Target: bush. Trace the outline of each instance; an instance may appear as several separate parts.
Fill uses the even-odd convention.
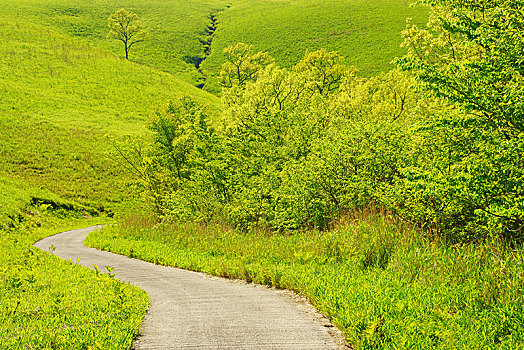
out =
[[[383,206],[405,219],[453,241],[482,239],[490,235],[500,235],[511,240],[521,240],[524,226],[524,190],[523,137],[517,125],[488,114],[478,117],[470,105],[464,105],[439,90],[433,98],[415,89],[421,81],[431,88],[427,76],[428,63],[412,53],[402,60],[404,67],[416,68],[414,77],[397,69],[370,79],[356,77],[354,69],[344,66],[342,57],[333,52],[319,51],[306,53],[304,59],[291,69],[278,68],[266,53],[251,53],[251,47],[239,44],[229,50],[233,53],[243,48],[240,61],[250,63],[238,66],[234,76],[231,61],[224,65],[224,76],[232,76],[223,94],[223,124],[215,130],[203,109],[187,99],[172,105],[150,125],[154,135],[154,151],[144,164],[145,182],[158,213],[164,218],[207,221],[218,219],[241,229],[260,227],[279,231],[309,227],[328,228],[333,221],[349,210],[373,203]],[[462,73],[469,78],[467,69]]]
[[[322,50],[310,53],[292,70],[283,69],[270,63],[257,71],[256,78],[231,87],[224,92],[224,105],[228,106],[224,113],[225,126],[218,130],[213,129],[204,110],[187,99],[169,106],[151,125],[154,136],[154,150],[144,167],[145,179],[153,201],[161,216],[178,219],[194,219],[207,221],[218,217],[235,226],[246,229],[256,226],[275,230],[294,229],[306,226],[325,228],[343,212],[376,199],[377,189],[394,182],[402,162],[402,151],[409,142],[412,121],[421,117],[416,96],[409,88],[412,81],[406,74],[395,71],[370,79],[356,78],[354,70],[341,65],[342,58],[335,53]]]

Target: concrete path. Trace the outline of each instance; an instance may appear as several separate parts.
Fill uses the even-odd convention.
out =
[[[315,349],[346,349],[342,336],[331,324],[302,299],[289,292],[271,289],[241,282],[206,276],[205,274],[157,265],[86,247],[82,244],[89,232],[99,227],[92,227],[61,233],[41,240],[34,245],[43,250],[48,250],[51,246],[55,247],[53,254],[74,261],[81,257],[79,264],[92,268],[93,264],[98,266],[102,272],[106,266],[113,267],[118,279],[132,284],[147,291],[152,301],[142,325],[141,335],[133,345],[133,349],[292,349],[300,350]]]

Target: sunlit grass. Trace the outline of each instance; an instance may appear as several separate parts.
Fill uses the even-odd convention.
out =
[[[209,58],[205,60],[202,67],[210,77],[217,73],[225,59],[222,49],[239,41],[254,45],[256,50],[267,51],[274,56],[278,65],[288,67],[295,65],[304,55],[306,50],[313,51],[324,48],[330,51],[335,51],[344,56],[348,65],[356,66],[364,76],[369,76],[392,69],[391,61],[405,52],[400,46],[402,40],[400,33],[405,27],[407,17],[412,17],[415,23],[426,23],[427,9],[423,7],[410,8],[412,1],[396,0],[271,0],[237,0],[231,2],[231,7],[218,15],[218,26]],[[216,82],[212,78],[207,84],[206,88],[217,89]]]
[[[48,212],[45,206],[33,208],[30,220],[26,220],[18,231],[0,232],[0,349],[128,349],[137,334],[148,305],[148,298],[145,292],[118,281],[107,274],[101,274],[63,260],[31,246],[33,242],[40,238],[76,227],[83,227],[101,222],[100,219],[93,220],[79,219],[69,214],[65,219],[55,219],[61,214]],[[37,224],[47,228],[36,228]]]
[[[192,64],[185,62],[184,57],[203,55],[203,49],[198,37],[203,34],[208,22],[211,13],[225,6],[225,1],[219,0],[150,0],[146,1],[136,0],[96,0],[92,1],[74,0],[4,0],[0,9],[0,17],[12,18],[16,17],[26,23],[38,23],[68,36],[75,37],[113,54],[123,57],[123,48],[120,42],[106,39],[107,29],[107,19],[111,13],[120,8],[125,8],[138,14],[151,34],[151,39],[134,47],[130,57],[133,61],[174,74],[193,84],[201,78],[196,69]]]
[[[523,262],[524,252],[520,249],[511,249],[498,242],[486,242],[476,245],[450,246],[433,240],[414,229],[375,213],[366,213],[357,215],[327,232],[300,232],[290,235],[277,235],[260,232],[249,234],[241,233],[218,226],[179,225],[157,226],[139,217],[130,218],[120,226],[108,228],[89,235],[87,242],[92,246],[163,265],[167,265],[299,291],[303,293],[343,331],[351,345],[358,349],[428,349],[478,349],[482,348],[519,349],[524,345],[524,328],[523,299],[524,285]]]
[[[125,192],[125,185],[130,177],[126,170],[110,155],[115,152],[113,140],[121,141],[126,134],[139,138],[147,133],[146,125],[149,117],[170,100],[183,95],[189,95],[216,110],[220,104],[218,99],[166,73],[127,61],[44,27],[17,20],[0,19],[0,87],[2,91],[0,104],[0,176],[25,183],[33,189],[43,189],[94,208],[111,206],[129,196]],[[13,197],[15,192],[3,192],[2,197]]]
[[[210,56],[202,66],[209,77],[217,73],[224,59],[222,49],[240,41],[252,44],[259,50],[266,50],[276,57],[278,65],[292,66],[302,58],[306,49],[313,50],[324,48],[337,51],[346,57],[348,64],[357,66],[365,76],[391,69],[390,61],[402,53],[400,31],[404,28],[406,18],[411,17],[417,22],[424,23],[427,11],[423,8],[410,8],[411,1],[397,0],[283,0],[279,1],[269,0],[206,0],[150,0],[146,1],[134,0],[96,0],[87,2],[80,0],[5,0],[0,11],[0,17],[17,17],[22,20],[43,25],[117,55],[123,56],[121,42],[106,40],[108,16],[116,10],[123,7],[138,14],[151,34],[151,39],[134,47],[131,53],[131,60],[173,74],[192,84],[202,83],[202,77],[191,63],[191,58],[204,58],[204,48],[200,40],[205,36],[207,27],[210,23],[210,15],[214,13],[218,15],[218,30],[215,35]],[[211,78],[211,88],[217,89]]]
[[[114,157],[115,149],[112,142],[121,142],[128,135],[138,140],[147,133],[146,122],[155,110],[177,96],[188,95],[217,109],[220,103],[218,99],[161,70],[126,61],[115,55],[90,45],[88,40],[74,38],[43,20],[48,9],[44,1],[13,1],[0,5],[0,301],[0,349],[69,349],[73,348],[108,349],[129,348],[138,331],[148,303],[145,292],[54,257],[30,246],[38,239],[71,228],[98,223],[99,219],[85,220],[102,212],[112,213],[122,201],[134,199],[126,187],[131,175]]]

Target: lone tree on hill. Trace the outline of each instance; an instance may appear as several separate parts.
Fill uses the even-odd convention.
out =
[[[134,44],[144,41],[149,38],[149,33],[145,30],[140,21],[137,14],[123,9],[119,9],[109,16],[108,21],[109,32],[106,38],[119,40],[123,42],[125,50],[125,56],[127,60],[128,58],[129,51]]]

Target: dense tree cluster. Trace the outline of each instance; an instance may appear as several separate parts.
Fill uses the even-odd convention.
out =
[[[203,109],[190,100],[182,100],[169,106],[151,125],[155,139],[153,152],[142,163],[144,180],[159,215],[168,218],[207,220],[220,219],[238,227],[263,226],[277,231],[312,226],[324,228],[346,211],[373,203],[383,206],[405,219],[452,239],[477,239],[493,233],[520,240],[523,232],[524,212],[523,46],[522,4],[518,1],[443,1],[428,1],[432,10],[427,29],[408,24],[404,34],[408,54],[398,61],[400,68],[372,78],[360,78],[336,53],[323,50],[308,53],[291,70],[278,67],[267,53],[256,53],[251,46],[240,44],[227,49],[228,62],[224,64],[221,79],[224,86],[223,127],[211,121]]]

